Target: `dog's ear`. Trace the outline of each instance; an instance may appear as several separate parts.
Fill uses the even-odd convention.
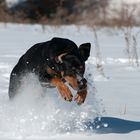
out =
[[[89,43],[83,43],[85,44],[82,44],[79,46],[79,50],[80,54],[82,57],[84,61],[86,61],[90,55],[91,44]]]

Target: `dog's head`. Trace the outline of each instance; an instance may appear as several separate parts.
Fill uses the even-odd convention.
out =
[[[90,54],[90,49],[91,45],[90,43],[86,43],[81,45],[80,46],[77,50],[74,50],[74,52],[66,52],[61,54],[57,57],[57,61],[59,61],[60,66],[61,64],[62,69],[61,73],[63,78],[65,79],[72,88],[79,91],[84,90],[87,86],[87,81],[84,77],[85,67],[85,62],[88,58]]]

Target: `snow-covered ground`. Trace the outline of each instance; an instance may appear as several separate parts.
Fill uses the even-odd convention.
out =
[[[123,139],[132,140],[139,140],[140,136],[140,105],[139,101],[140,97],[140,67],[130,67],[125,52],[125,44],[122,32],[116,29],[111,29],[105,28],[98,30],[99,44],[101,48],[104,71],[106,77],[101,76],[95,69],[96,58],[94,36],[90,29],[84,26],[79,27],[73,26],[65,26],[55,27],[47,26],[43,29],[40,25],[4,24],[0,23],[0,78],[1,76],[0,85],[0,140],[17,139],[27,139],[31,140],[36,139],[38,140],[43,139],[62,139],[77,139],[88,140],[92,139],[97,140],[125,140]],[[86,64],[86,72],[85,76],[87,77],[89,82],[88,87],[89,92],[86,101],[83,105],[79,106],[73,101],[70,103],[63,101],[55,89],[49,89],[41,88],[37,79],[32,73],[25,78],[26,83],[21,89],[21,94],[12,102],[9,101],[8,96],[8,90],[9,76],[12,69],[17,62],[20,56],[31,46],[36,43],[48,40],[55,36],[57,36],[71,39],[79,45],[85,42],[91,42],[92,46],[91,55]],[[140,36],[138,36],[138,53],[140,56]],[[133,32],[137,32],[140,28],[135,28]]]

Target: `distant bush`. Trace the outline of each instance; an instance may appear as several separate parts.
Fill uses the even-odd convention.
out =
[[[140,5],[132,5],[122,4],[121,8],[117,9],[113,8],[110,8],[110,1],[112,0],[52,0],[24,0],[18,3],[10,8],[7,8],[5,3],[4,0],[0,0],[0,21],[11,22],[31,23],[50,24],[81,24],[95,25],[104,26],[133,26],[131,25],[139,26],[140,24],[140,12],[139,7]]]
[[[32,22],[44,22],[46,23],[51,22],[63,24],[76,23],[82,20],[86,17],[91,13],[94,15],[94,18],[98,18],[99,17],[99,13],[106,8],[109,3],[110,0],[85,0],[54,0],[52,3],[52,0],[25,0],[27,1],[22,1],[18,3],[9,9],[9,14],[15,18],[23,20],[27,19]]]
[[[0,21],[4,21],[4,22],[8,21],[8,13],[5,1],[4,0],[0,0]]]

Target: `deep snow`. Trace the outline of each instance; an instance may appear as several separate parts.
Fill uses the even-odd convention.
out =
[[[98,30],[99,44],[101,48],[104,71],[106,78],[99,74],[95,67],[96,60],[95,57],[95,47],[94,36],[90,29],[84,26],[77,27],[73,25],[71,26],[65,26],[55,27],[47,26],[42,28],[40,25],[5,24],[1,23],[0,26],[0,75],[1,79],[0,84],[0,139],[68,139],[106,139],[116,140],[121,139],[130,139],[138,140],[140,136],[140,105],[139,101],[140,95],[139,96],[140,86],[139,87],[140,79],[140,68],[129,66],[127,57],[124,52],[125,48],[125,44],[122,32],[116,29],[111,29],[105,28]],[[48,40],[55,36],[68,38],[74,41],[79,45],[85,42],[91,42],[92,46],[91,55],[86,64],[87,67],[85,76],[88,78],[89,83],[88,87],[89,93],[85,103],[81,106],[77,106],[75,102],[69,103],[62,100],[55,89],[49,89],[41,88],[37,79],[33,74],[30,74],[24,78],[25,83],[20,91],[21,95],[18,96],[14,102],[10,102],[8,98],[8,88],[9,76],[12,69],[17,62],[20,56],[31,46],[36,43]],[[138,37],[138,54],[140,54],[140,37]],[[140,28],[135,28],[133,32],[137,32]]]

